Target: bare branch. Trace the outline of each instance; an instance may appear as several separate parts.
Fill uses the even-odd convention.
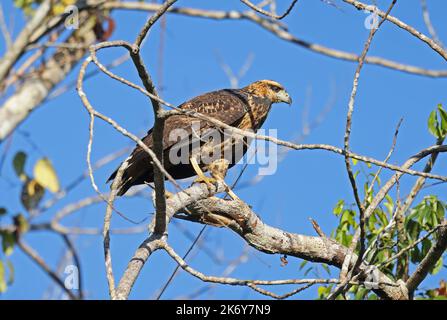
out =
[[[200,206],[188,207],[193,213],[192,219],[198,222],[207,223],[213,219],[215,222],[220,217],[226,220],[225,226],[232,230],[242,237],[249,245],[260,251],[270,254],[283,254],[300,258],[310,261],[326,263],[341,268],[344,260],[349,251],[348,248],[342,246],[333,240],[325,237],[314,237],[291,233],[266,225],[245,203],[238,201],[228,201],[217,198],[210,198],[199,201]],[[379,281],[390,285],[379,286],[378,294],[389,298],[397,299],[405,298],[405,294],[401,290],[400,285],[396,284],[382,274]],[[368,267],[364,264],[360,264],[360,271]],[[205,206],[212,214],[202,209]],[[354,261],[358,257],[354,256]]]
[[[10,49],[12,46],[12,38],[8,28],[5,20],[3,8],[1,4],[0,5],[0,28],[3,35],[4,36],[7,50],[11,50]]]
[[[376,12],[379,16],[383,18],[386,16],[386,19],[400,28],[406,31],[418,39],[422,41],[427,44],[430,48],[436,52],[443,58],[447,61],[447,53],[436,41],[431,39],[422,33],[411,26],[403,22],[397,18],[390,15],[387,16],[384,11],[378,10],[376,6],[371,5],[367,5],[359,1],[353,0],[343,0],[343,1],[352,5],[361,10],[365,10],[371,12]]]
[[[255,5],[248,0],[240,0],[249,7],[257,12],[274,19],[280,20],[287,16],[291,11],[297,2],[299,0],[293,0],[292,2],[287,9],[284,14],[280,15],[276,15],[263,9],[260,7]]]
[[[43,22],[47,17],[51,7],[51,0],[45,0],[39,7],[28,24],[24,27],[12,46],[10,47],[0,61],[0,83],[4,83],[3,82],[11,69],[20,56],[22,55],[30,41],[30,37],[37,27],[43,24]]]
[[[79,255],[77,251],[73,242],[68,235],[64,234],[61,235],[68,249],[69,254],[70,253],[77,268],[78,274],[78,282],[79,288],[78,286],[79,294],[79,298],[80,300],[84,299],[84,297],[82,275],[81,263]]]
[[[50,59],[42,64],[42,72],[31,77],[24,82],[15,93],[9,97],[0,109],[0,143],[20,125],[29,115],[33,111],[45,100],[55,86],[64,79],[70,71],[74,68],[76,64],[86,53],[88,49],[75,49],[59,48]],[[96,36],[91,27],[86,24],[71,34],[65,42],[68,43],[79,43],[79,39],[78,34],[82,34],[83,41],[86,45],[90,45],[96,41]]]
[[[212,123],[212,124],[225,129],[230,133],[234,133],[255,139],[263,140],[267,141],[296,150],[327,150],[344,156],[346,155],[350,158],[359,160],[360,161],[373,164],[399,172],[413,175],[422,176],[443,181],[447,181],[447,177],[417,171],[394,165],[368,157],[362,156],[330,145],[322,144],[296,144],[288,141],[282,140],[269,136],[256,134],[250,131],[243,130],[233,127],[213,118],[211,118],[200,113],[189,110],[185,110],[177,108],[173,110],[163,112],[165,117],[166,117],[178,114],[185,114]],[[420,159],[435,152],[443,152],[447,151],[447,146],[433,146],[421,151],[412,157]]]
[[[209,10],[204,10],[192,8],[172,8],[167,12],[194,17],[198,17],[216,20],[245,20],[253,22],[283,40],[290,42],[308,50],[334,58],[354,62],[358,62],[359,56],[355,54],[330,48],[303,40],[296,37],[287,31],[280,27],[275,23],[261,17],[252,12],[225,11]],[[369,56],[365,59],[365,63],[377,65],[408,73],[431,77],[447,77],[447,70],[430,70],[400,63],[378,57]],[[148,11],[155,11],[159,9],[160,5],[149,3],[127,1],[125,2],[112,1],[104,4],[104,8],[113,9],[139,10]],[[408,26],[399,20],[399,24],[404,24],[409,30],[416,30]],[[416,31],[416,35],[421,33]],[[396,22],[394,19],[390,22]]]
[[[33,248],[32,248],[21,239],[17,243],[20,249],[38,265],[44,272],[48,274],[53,281],[71,298],[69,299],[76,300],[80,298],[73,294],[70,290],[66,288],[64,283],[59,277],[46,263]]]
[[[160,248],[161,242],[165,237],[154,233],[140,245],[133,257],[130,261],[117,287],[117,299],[127,299],[128,296],[143,266],[152,253]],[[176,212],[183,208],[187,207],[200,199],[204,199],[220,192],[224,192],[226,188],[223,183],[218,183],[214,190],[210,190],[206,184],[195,184],[187,189],[180,192],[169,198],[166,202],[166,223],[167,225]],[[153,226],[149,228],[152,230]]]
[[[438,36],[436,31],[431,21],[429,10],[428,11],[426,0],[420,0],[422,9],[424,22],[433,40],[445,49],[439,37]]]
[[[357,93],[360,74],[363,66],[373,38],[376,33],[386,19],[396,2],[396,0],[393,0],[384,17],[379,23],[376,28],[371,28],[369,35],[361,55],[360,56],[357,68],[355,72],[352,89],[348,106],[348,111],[344,139],[344,150],[345,152],[349,150],[349,146],[352,122],[352,117],[354,110],[354,104]],[[366,221],[364,211],[365,209],[359,195],[355,179],[351,165],[351,159],[345,155],[345,164],[348,175],[357,205],[359,210],[360,220],[359,226],[360,234],[360,247],[358,263],[362,260],[365,249],[365,239],[366,235],[365,226]],[[342,282],[347,282],[347,276],[349,263],[346,260],[340,273],[340,278]],[[334,298],[337,296],[337,292],[343,285],[342,283],[328,298]],[[353,252],[357,246],[357,242],[353,240],[350,246],[350,251]],[[351,255],[348,255],[346,259],[351,259]],[[356,264],[353,269],[356,269],[358,265]]]

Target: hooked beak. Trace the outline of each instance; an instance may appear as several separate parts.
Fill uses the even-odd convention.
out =
[[[277,95],[278,102],[282,102],[286,103],[290,105],[292,104],[292,99],[288,93],[284,90],[282,90],[278,92]]]

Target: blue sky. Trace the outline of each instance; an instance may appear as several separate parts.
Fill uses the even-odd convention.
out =
[[[266,77],[281,82],[288,90],[294,101],[292,107],[276,104],[264,125],[266,129],[277,129],[279,138],[290,140],[302,131],[302,106],[309,104],[311,119],[318,115],[332,96],[336,97],[333,107],[322,124],[306,138],[305,143],[324,143],[342,146],[347,106],[356,64],[323,56],[279,39],[249,21],[217,21],[168,15],[163,72],[163,98],[176,105],[201,93],[229,86],[229,82],[218,61],[218,55],[234,70],[239,69],[251,53],[254,58],[252,66],[241,80],[241,86]],[[413,154],[435,142],[427,129],[427,117],[438,103],[447,104],[447,79],[436,79],[407,74],[366,64],[362,72],[353,120],[351,147],[356,152],[382,160],[388,153],[396,126],[400,118],[404,119],[391,163],[400,164]],[[291,232],[315,235],[308,218],[314,218],[328,234],[336,227],[337,220],[331,212],[338,199],[354,202],[342,157],[321,151],[291,151],[279,165],[276,174],[264,178],[259,184],[234,191],[252,206],[265,222]],[[33,163],[45,154],[53,161],[62,185],[66,185],[86,169],[86,147],[88,139],[88,117],[74,89],[44,104],[21,125],[20,132],[30,134],[37,151],[20,133],[16,133],[0,178],[0,204],[13,212],[25,212],[19,200],[20,185],[12,169],[12,157],[17,150],[25,150],[29,155],[27,171],[31,172]],[[289,27],[290,32],[299,38],[337,49],[360,54],[369,31],[363,25],[366,14],[334,0],[337,8],[322,1],[302,0],[284,21]],[[100,74],[85,84],[90,100],[97,109],[118,121],[123,126],[140,136],[153,124],[152,107],[144,96]],[[447,69],[445,61],[422,42],[390,23],[385,23],[374,39],[369,54],[429,69]],[[81,256],[84,282],[88,299],[108,299],[103,257],[102,242],[100,236],[80,236],[75,241]],[[192,266],[209,275],[219,275],[233,258],[238,258],[246,244],[231,231],[208,227],[205,246],[224,257],[225,262],[216,265],[200,248],[194,251],[190,262]],[[239,278],[278,279],[305,277],[298,269],[301,260],[290,258],[287,266],[281,267],[279,256],[270,256],[248,248],[249,260],[239,265],[231,276]],[[17,278],[2,298],[22,298],[41,299],[43,290],[52,283],[40,269],[17,249],[12,256]],[[136,299],[150,299],[169,276],[176,264],[165,254],[157,252],[150,259],[140,276],[130,297]],[[92,160],[98,159],[120,148],[134,144],[108,126],[97,120]],[[132,253],[147,235],[143,234],[112,236],[112,250],[115,274],[120,277]],[[43,231],[26,234],[25,239],[54,267],[64,249],[60,237]],[[113,12],[117,27],[112,39],[133,40],[147,17],[146,12]],[[399,1],[391,13],[427,34],[418,0]],[[151,32],[141,53],[156,82],[159,58],[160,30],[158,24]],[[205,284],[181,271],[163,297],[171,299],[190,294]],[[63,223],[101,228],[105,205],[99,204],[82,210]],[[154,208],[146,199],[118,199],[117,207],[135,221],[147,218]],[[247,288],[219,285],[200,298],[264,298]],[[87,179],[37,221],[45,222],[64,205],[95,194]],[[441,39],[447,42],[446,1],[432,0],[428,2],[433,22]],[[227,10],[245,10],[238,0],[224,1],[180,0],[178,6]],[[181,255],[186,251],[191,242],[176,225],[170,224],[169,242]],[[95,172],[98,186],[105,193],[109,188],[103,182],[120,162],[116,161]],[[3,5],[8,20],[12,14],[15,20],[15,36],[23,23],[22,15],[7,1]],[[138,78],[130,62],[113,70],[117,73],[137,83]],[[109,62],[124,53],[119,48],[100,53],[101,62]],[[424,282],[423,287],[432,287],[447,276],[445,267],[441,273]],[[435,194],[445,200],[447,185],[427,189],[426,194]],[[257,166],[248,166],[241,183],[249,181],[256,175]],[[407,192],[416,178],[407,176],[401,181],[402,192]],[[436,173],[445,174],[447,166],[442,154],[435,168]],[[193,234],[197,234],[202,226],[196,224],[178,222]],[[132,227],[116,214],[113,218],[113,227]],[[314,298],[316,289],[310,289],[297,298]],[[73,82],[78,72],[77,68],[63,83]],[[237,167],[230,172],[228,181],[232,181],[238,172]],[[379,6],[384,10],[390,1],[378,0]],[[392,174],[384,169],[382,181]],[[338,271],[333,268],[331,277],[338,277]],[[280,293],[290,288],[273,288]],[[2,56],[5,48],[1,41],[0,50]]]

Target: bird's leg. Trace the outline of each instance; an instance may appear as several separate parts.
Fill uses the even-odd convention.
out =
[[[165,199],[167,200],[173,197],[174,195],[175,194],[166,190],[165,191]]]
[[[234,200],[240,200],[240,199],[231,189],[226,183],[224,179],[227,173],[229,165],[229,161],[225,159],[219,159],[214,161],[208,166],[211,175],[215,180],[220,181],[223,183],[226,189],[227,194]]]
[[[196,158],[195,157],[191,157],[190,160],[190,162],[192,166],[198,177],[194,180],[194,183],[199,183],[203,182],[207,184],[208,187],[214,187],[216,182],[217,182],[216,179],[209,177],[205,176],[204,172],[203,172],[198,163]]]

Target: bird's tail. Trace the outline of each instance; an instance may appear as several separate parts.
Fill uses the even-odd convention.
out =
[[[125,160],[125,166],[120,183],[117,187],[117,195],[120,196],[124,195],[132,186],[152,182],[153,180],[151,167],[150,170],[145,170],[141,171],[141,169],[131,161],[132,157],[131,156]],[[115,178],[121,165],[111,174],[106,183],[112,182]]]
[[[131,186],[130,182],[129,184],[129,179],[124,176],[126,176],[126,172],[124,171],[120,184],[120,185],[117,186],[117,195],[120,196],[124,195]],[[115,179],[119,169],[118,167],[111,175],[106,182],[107,184]],[[112,186],[111,184],[110,189]]]

